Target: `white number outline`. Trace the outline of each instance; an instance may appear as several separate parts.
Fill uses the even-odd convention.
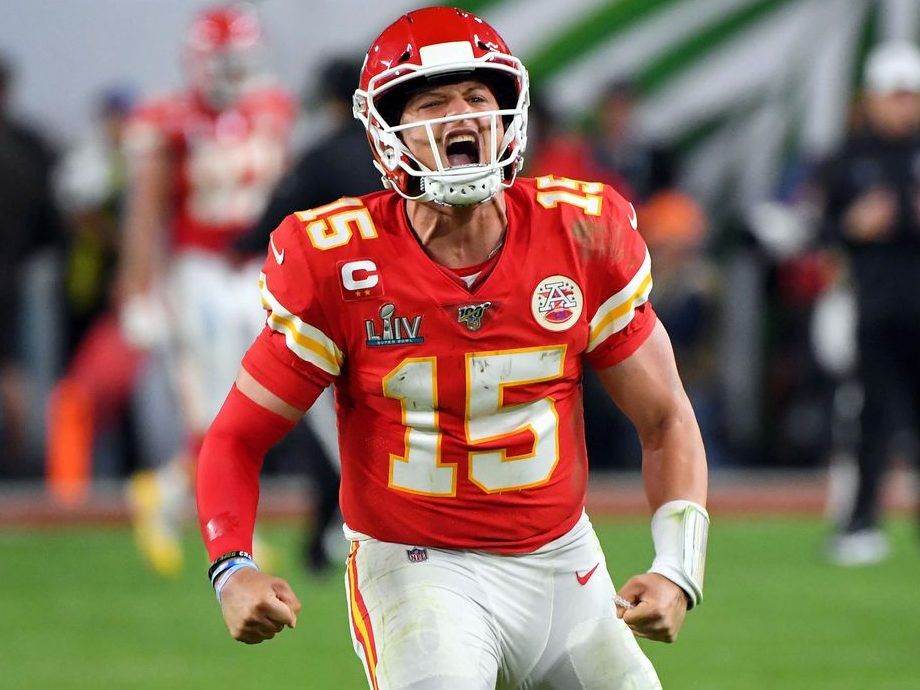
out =
[[[557,178],[551,175],[547,175],[536,179],[537,190],[545,190],[552,189],[552,191],[538,191],[535,198],[544,208],[551,209],[556,208],[561,203],[575,206],[582,209],[586,215],[595,216],[601,216],[603,201],[603,184],[596,182],[587,182],[561,177]]]
[[[559,418],[554,399],[548,396],[512,405],[504,405],[504,388],[558,379],[564,377],[567,344],[469,353],[465,354],[465,382],[464,431],[468,445],[479,445],[529,432],[533,438],[532,450],[522,455],[509,456],[507,448],[469,452],[467,474],[469,481],[488,494],[532,488],[549,482],[560,460]],[[404,359],[381,380],[384,397],[400,401],[401,423],[405,428],[403,455],[389,453],[388,488],[417,495],[441,497],[455,497],[457,488],[458,463],[442,462],[441,453],[443,436],[438,409],[437,376],[437,357],[412,357]],[[475,426],[478,420],[472,417],[474,367],[480,359],[509,357],[526,352],[558,352],[558,367],[545,375],[522,379],[498,381],[493,389],[495,397],[494,415],[526,409],[543,408],[552,415],[552,459],[547,470],[535,481],[518,484],[489,485],[482,477],[483,473],[503,467],[508,463],[534,460],[540,452],[542,434],[530,423],[495,434],[483,435],[470,427],[471,421]],[[425,389],[422,396],[415,395],[415,400],[423,406],[415,405],[414,414],[424,414],[430,404],[430,421],[422,425],[410,426],[408,422],[410,397],[391,383],[402,373],[406,374],[406,368],[425,363],[429,366],[430,388]],[[399,480],[400,467],[407,468],[401,473],[418,473],[427,471],[433,459],[435,473],[443,477],[443,470],[450,470],[450,488],[433,491]],[[434,454],[424,448],[424,443],[413,443],[413,436],[436,433]],[[497,466],[493,463],[496,453],[500,458]],[[484,467],[484,460],[492,464]],[[431,399],[424,399],[429,392]]]
[[[356,227],[360,236],[364,239],[373,239],[379,237],[371,215],[360,199],[345,197],[336,201],[309,211],[296,212],[297,217],[302,221],[308,223],[305,230],[314,248],[323,251],[346,245],[353,237],[352,225]]]
[[[489,494],[536,487],[547,483],[554,473],[560,458],[559,417],[554,400],[548,396],[524,403],[518,403],[508,406],[504,405],[504,388],[558,379],[564,375],[567,346],[563,344],[554,346],[541,346],[466,354],[466,400],[464,426],[467,442],[474,445],[479,445],[518,435],[527,430],[533,437],[532,451],[518,456],[508,456],[508,447],[497,450],[469,451],[468,480]],[[548,470],[543,473],[542,478],[532,482],[517,484],[506,484],[490,487],[482,480],[482,469],[477,480],[477,466],[482,467],[484,461],[490,461],[497,452],[500,456],[499,467],[507,467],[504,463],[515,463],[535,459],[540,451],[541,435],[531,422],[513,430],[487,436],[473,435],[470,422],[475,423],[470,410],[473,399],[473,381],[475,360],[480,359],[510,356],[526,352],[548,352],[559,351],[559,365],[557,370],[549,374],[532,378],[499,381],[495,390],[496,400],[495,413],[510,412],[527,408],[536,409],[545,403],[553,417],[553,459]]]
[[[388,488],[423,496],[450,497],[456,496],[457,480],[457,463],[444,463],[440,460],[443,437],[438,409],[437,378],[437,357],[412,357],[404,359],[382,379],[382,386],[385,397],[398,400],[401,407],[401,424],[405,427],[403,455],[389,454]],[[431,385],[428,390],[431,394],[431,422],[426,427],[412,426],[408,425],[408,397],[393,390],[389,383],[408,367],[422,363],[430,363],[430,375]],[[425,457],[429,452],[417,442],[413,447],[412,440],[415,435],[430,433],[435,431],[436,437],[434,457],[435,470],[440,476],[444,476],[440,469],[449,469],[451,473],[450,490],[428,491],[397,482],[401,466],[404,472],[417,471],[420,466],[428,465],[429,460]],[[416,414],[426,411],[415,409]]]

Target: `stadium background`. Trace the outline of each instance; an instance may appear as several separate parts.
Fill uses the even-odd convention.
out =
[[[892,476],[886,501],[893,510],[894,557],[877,567],[853,571],[826,565],[821,556],[829,504],[828,456],[820,403],[805,386],[779,403],[773,398],[777,339],[783,323],[772,277],[777,262],[789,254],[784,238],[756,234],[755,211],[779,196],[797,161],[819,158],[837,145],[846,130],[864,55],[880,39],[918,39],[920,3],[904,0],[484,0],[459,4],[491,21],[529,68],[535,85],[556,113],[575,125],[589,119],[599,87],[617,78],[631,78],[641,90],[637,119],[645,135],[672,145],[679,153],[681,186],[702,202],[711,219],[708,248],[728,286],[718,325],[718,391],[726,414],[719,429],[725,452],[713,470],[713,530],[705,606],[692,614],[677,646],[646,645],[669,688],[920,688],[920,601],[916,534],[906,515],[916,501],[913,482],[903,468]],[[358,664],[350,651],[338,578],[316,580],[301,574],[294,553],[297,527],[288,519],[302,513],[301,495],[283,478],[269,478],[264,508],[274,525],[272,535],[291,555],[280,563],[306,604],[299,630],[266,646],[245,650],[226,639],[202,574],[191,569],[177,582],[162,582],[145,572],[132,551],[117,475],[102,477],[90,503],[75,512],[49,503],[40,483],[46,395],[60,366],[54,305],[53,258],[34,259],[28,270],[26,359],[33,393],[29,438],[36,464],[23,477],[0,482],[0,688],[201,688],[218,682],[222,687],[361,688]],[[89,127],[92,98],[108,84],[129,83],[142,95],[174,87],[181,81],[177,45],[183,28],[196,9],[211,3],[176,0],[6,0],[0,13],[0,50],[16,64],[15,109],[63,147]],[[309,81],[309,68],[328,54],[361,51],[389,18],[419,3],[391,2],[264,0],[258,3],[280,81],[296,91]],[[649,557],[640,484],[632,471],[597,476],[590,497],[615,579],[643,567]],[[203,552],[189,533],[188,563],[204,562]],[[307,141],[314,135],[307,120],[300,135]]]

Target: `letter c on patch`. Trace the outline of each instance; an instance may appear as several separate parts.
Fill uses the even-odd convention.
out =
[[[379,277],[375,263],[369,260],[358,260],[345,263],[341,268],[341,276],[344,287],[348,290],[353,291],[369,289],[375,287],[379,282]]]

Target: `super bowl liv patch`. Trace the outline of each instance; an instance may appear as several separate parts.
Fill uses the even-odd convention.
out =
[[[371,319],[365,320],[366,344],[373,347],[395,345],[416,344],[421,343],[425,340],[420,334],[422,315],[415,315],[411,317],[400,316],[396,314],[396,306],[392,303],[386,303],[379,308],[380,321],[376,322]]]

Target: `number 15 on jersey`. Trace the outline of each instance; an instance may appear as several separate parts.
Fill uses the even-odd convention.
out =
[[[535,487],[548,481],[559,460],[559,420],[554,401],[548,397],[513,405],[504,405],[504,392],[507,387],[549,381],[563,376],[566,346],[560,345],[466,354],[465,360],[466,394],[464,423],[467,445],[474,446],[486,443],[494,444],[528,430],[535,437],[531,452],[518,456],[509,456],[506,449],[469,451],[469,480],[485,492],[490,493]],[[456,495],[458,469],[456,463],[443,463],[441,455],[442,433],[439,421],[437,390],[437,357],[406,358],[383,379],[384,396],[400,401],[405,432],[405,448],[402,455],[390,455],[389,486],[394,489],[422,495],[450,497]]]

